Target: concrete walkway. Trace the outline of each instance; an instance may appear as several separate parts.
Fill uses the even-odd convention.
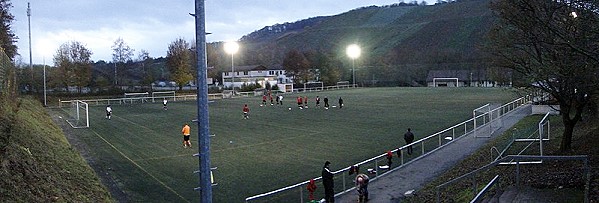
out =
[[[411,190],[416,190],[415,194],[426,184],[434,179],[439,175],[451,168],[461,160],[467,157],[487,143],[503,133],[523,118],[531,114],[531,105],[526,105],[505,115],[502,119],[503,125],[489,138],[477,138],[471,133],[463,136],[452,143],[416,161],[402,166],[380,176],[369,183],[369,203],[378,203],[401,202],[404,197],[405,192]],[[350,191],[336,196],[336,202],[344,203],[349,202],[357,202],[358,196],[355,190]],[[481,129],[483,133],[486,127],[488,131],[488,126]]]

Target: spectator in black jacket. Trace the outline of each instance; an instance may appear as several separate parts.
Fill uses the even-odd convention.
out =
[[[406,133],[404,135],[404,139],[406,143],[406,145],[408,145],[412,143],[414,140],[414,134],[412,133],[410,128],[408,128]],[[412,148],[411,144],[410,147],[409,145],[407,149],[409,155],[411,155],[413,151]]]
[[[329,203],[333,203],[334,201],[334,183],[333,178],[334,176],[329,167],[330,163],[329,161],[326,161],[323,168],[322,172],[322,176],[323,184],[325,192],[325,202]]]

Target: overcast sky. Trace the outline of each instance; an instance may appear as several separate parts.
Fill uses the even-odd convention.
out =
[[[29,64],[29,43],[27,9],[27,2],[31,3],[31,41],[33,64],[42,64],[44,60],[46,64],[53,64],[52,59],[59,46],[69,41],[79,41],[93,52],[92,60],[96,61],[101,60],[112,61],[112,52],[111,47],[116,39],[121,37],[131,48],[135,49],[135,59],[142,49],[149,52],[151,57],[158,57],[166,55],[168,44],[180,37],[192,42],[195,35],[195,19],[188,14],[194,12],[194,0],[29,0],[12,0],[13,7],[10,12],[16,17],[11,28],[19,38],[17,44],[23,63]],[[207,42],[238,40],[243,36],[261,28],[279,23],[292,22],[316,16],[327,16],[339,14],[360,7],[374,5],[387,5],[400,2],[402,0],[205,0],[206,18],[206,31],[213,33],[207,36]]]

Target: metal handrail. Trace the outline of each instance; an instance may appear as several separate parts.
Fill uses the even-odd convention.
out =
[[[420,156],[413,159],[410,161],[414,161],[423,157],[455,141],[456,139],[456,134],[455,129],[462,128],[464,125],[464,133],[457,136],[458,138],[473,131],[475,129],[467,129],[468,124],[477,118],[485,115],[480,115],[475,118],[471,118],[467,120],[438,132],[420,139],[410,144],[405,145],[396,149],[390,150],[393,154],[404,150],[411,146],[421,145],[422,153]],[[308,184],[309,180],[305,181],[268,192],[248,197],[244,200],[247,202],[263,197],[271,195]],[[521,106],[530,102],[529,96],[525,96],[507,103],[497,108],[506,107],[510,110],[503,111],[502,116],[517,109]],[[425,142],[434,138],[439,137],[439,143],[437,147],[426,153],[424,145]],[[352,165],[363,165],[368,163],[375,162],[375,170],[378,165],[377,160],[385,157],[387,153],[384,153],[379,155]],[[452,131],[452,140],[444,144],[442,142],[442,134]],[[352,166],[348,166],[332,173],[336,175],[337,174],[347,172]],[[400,167],[405,164],[404,159],[404,153],[400,153]],[[373,180],[379,178],[378,171],[376,169],[375,177],[370,180]],[[346,192],[353,188],[345,189],[345,182],[343,182],[343,191]],[[316,181],[322,179],[322,177],[312,178]],[[346,181],[344,177],[342,181]],[[478,127],[485,127],[483,125]]]
[[[475,175],[482,171],[498,165],[503,161],[510,159],[515,160],[517,166],[516,175],[516,184],[519,185],[519,164],[524,160],[531,160],[529,159],[538,160],[579,160],[584,162],[584,166],[586,175],[585,192],[585,202],[588,203],[589,194],[590,186],[590,167],[588,164],[588,155],[560,156],[541,156],[519,155],[509,155],[502,158],[492,162],[479,168],[451,180],[437,186],[436,189],[436,201],[440,203],[440,190],[448,186],[457,182]]]

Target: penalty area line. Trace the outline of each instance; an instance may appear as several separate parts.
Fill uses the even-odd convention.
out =
[[[153,175],[146,170],[137,163],[127,156],[104,138],[94,130],[91,131],[95,134],[95,135],[101,139],[122,156],[148,175],[164,187],[182,199],[183,201],[188,202],[190,202],[187,200],[178,193],[173,189],[167,185],[163,182],[158,179]]]

